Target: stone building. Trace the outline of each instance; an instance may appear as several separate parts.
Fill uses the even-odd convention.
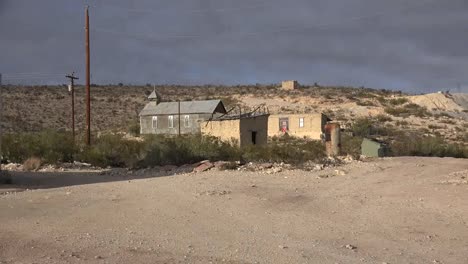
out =
[[[140,120],[140,130],[141,134],[163,134],[167,135],[190,134],[197,134],[201,133],[200,128],[200,123],[206,120],[215,118],[224,114],[226,114],[226,110],[221,100],[190,101],[176,102],[160,102],[161,100],[160,96],[154,90],[148,98],[150,101],[139,114]]]
[[[269,116],[268,125],[268,136],[271,137],[276,136],[280,136],[286,134],[293,136],[318,140],[322,139],[325,131],[325,126],[329,119],[325,115],[320,113],[316,114],[305,114],[277,114]]]
[[[283,81],[282,84],[282,89],[285,90],[291,90],[298,89],[299,87],[299,83],[295,80],[286,80],[288,81]]]
[[[203,135],[215,136],[224,141],[234,141],[241,147],[252,145],[266,145],[268,141],[268,114],[254,114],[250,113],[239,116],[225,116],[203,122],[201,126],[201,131]]]

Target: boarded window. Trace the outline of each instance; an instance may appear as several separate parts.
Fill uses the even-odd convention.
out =
[[[190,117],[189,115],[185,115],[184,118],[184,125],[185,127],[189,127],[191,126],[190,121]]]
[[[174,119],[172,115],[171,115],[169,116],[168,117],[168,128],[173,128],[174,126]]]
[[[156,129],[157,127],[157,119],[158,121],[157,116],[153,116],[152,119],[152,128]]]
[[[302,128],[304,127],[304,118],[302,117],[300,118],[299,119],[299,127]]]

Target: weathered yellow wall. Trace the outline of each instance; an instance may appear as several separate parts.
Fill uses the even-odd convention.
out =
[[[299,85],[297,81],[293,80],[289,80],[287,81],[283,81],[282,84],[282,89],[285,90],[292,90],[297,89]]]
[[[250,118],[246,118],[242,119],[240,125],[241,131],[240,135],[241,139],[240,142],[241,146],[244,146],[252,144],[252,133],[253,131],[257,132],[256,139],[256,145],[263,145],[267,144],[268,140],[268,114],[263,116],[259,116]]]
[[[201,130],[202,135],[208,135],[217,137],[224,141],[229,141],[233,139],[240,143],[240,119],[234,120],[212,121],[205,121],[200,124]]]
[[[286,114],[282,115],[270,115],[268,122],[268,136],[271,137],[275,136],[279,136],[283,134],[279,128],[279,118],[289,118],[289,130],[288,134],[292,136],[301,137],[307,137],[311,139],[319,140],[322,133],[323,133],[323,129],[326,122],[326,117],[322,114]],[[304,119],[304,127],[299,127],[299,120],[302,116]]]
[[[259,116],[255,117],[231,120],[222,120],[206,121],[201,124],[201,133],[204,135],[208,135],[217,137],[224,141],[236,140],[241,147],[246,146],[252,144],[252,133],[253,131],[257,132],[256,139],[256,145],[262,145],[267,144],[268,138],[268,115],[263,116]]]

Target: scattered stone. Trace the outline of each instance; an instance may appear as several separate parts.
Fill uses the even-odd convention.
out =
[[[162,167],[161,170],[161,171],[168,172],[172,171],[178,168],[177,166],[173,165],[166,165]]]
[[[93,258],[97,259],[102,259],[102,257],[98,255]]]
[[[336,175],[342,176],[346,175],[346,172],[342,170],[335,170]]]
[[[258,165],[258,168],[261,169],[269,169],[273,167],[273,164],[271,163],[262,163]]]
[[[279,248],[283,249],[287,249],[288,247],[283,245],[279,245]]]
[[[348,244],[344,246],[346,247],[345,248],[350,250],[354,250],[358,248],[357,247],[353,245],[349,244]]]
[[[199,173],[197,172],[203,172],[209,170],[214,167],[214,163],[213,165],[212,163],[208,161],[206,162],[200,164],[200,165],[193,169],[193,172]]]

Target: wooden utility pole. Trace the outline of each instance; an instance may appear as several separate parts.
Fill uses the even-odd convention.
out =
[[[75,77],[74,72],[70,75],[65,75],[67,76],[65,77],[70,79],[70,84],[71,102],[71,108],[72,126],[72,130],[73,142],[75,142],[75,116],[74,97],[74,80],[78,80],[80,78]]]
[[[85,13],[85,38],[86,44],[85,42],[86,52],[86,131],[86,144],[89,145],[91,144],[91,121],[90,98],[90,48],[89,25],[89,8],[87,5]]]
[[[182,135],[181,134],[181,112],[180,103],[180,99],[178,102],[178,136]]]

